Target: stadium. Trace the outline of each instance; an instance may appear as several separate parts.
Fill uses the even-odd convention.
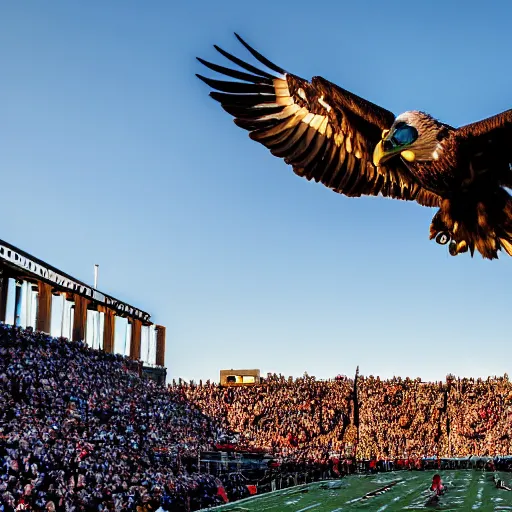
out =
[[[444,0],[405,5],[397,0],[312,4],[301,0],[277,2],[134,2],[40,3],[31,0],[0,5],[0,142],[0,171],[0,512],[389,512],[429,510],[494,512],[512,510],[512,401],[510,323],[512,304],[507,284],[512,275],[512,119],[509,62],[511,5],[504,1],[454,7]]]
[[[512,505],[509,483],[512,468],[510,426],[512,386],[507,376],[482,379],[462,379],[449,376],[442,383],[396,378],[386,380],[359,375],[359,367],[352,378],[339,375],[327,381],[307,375],[294,379],[271,373],[262,378],[259,370],[221,370],[218,384],[211,382],[164,381],[165,327],[152,325],[149,314],[103,293],[4,241],[0,243],[0,296],[1,406],[0,427],[3,460],[2,495],[4,509],[33,510],[69,507],[94,509],[197,510],[219,506],[218,510],[326,510],[412,510],[435,504],[466,510],[505,510]],[[431,489],[433,476],[443,473],[443,494]]]

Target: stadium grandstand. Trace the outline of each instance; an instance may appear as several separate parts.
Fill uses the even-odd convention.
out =
[[[112,510],[146,512],[161,510],[191,511],[217,506],[230,511],[231,503],[243,500],[243,510],[336,510],[339,503],[350,503],[351,510],[371,498],[375,506],[397,510],[396,501],[418,507],[443,501],[447,506],[457,506],[456,494],[442,496],[428,485],[433,473],[451,470],[451,487],[464,487],[470,510],[479,503],[474,495],[507,503],[508,490],[512,488],[508,474],[512,466],[512,386],[507,375],[485,379],[457,378],[450,374],[443,382],[424,382],[419,378],[384,379],[359,375],[359,367],[352,379],[341,374],[330,380],[318,380],[306,373],[299,379],[270,373],[261,378],[260,369],[220,370],[219,383],[176,380],[166,386],[165,349],[165,327],[151,323],[149,314],[82,282],[6,242],[0,241],[0,492],[0,512],[27,510],[54,512]],[[420,486],[412,476],[405,476],[404,471],[423,471]],[[483,480],[474,476],[475,468],[490,474]],[[388,474],[384,480],[371,475]]]
[[[31,328],[58,337],[63,337],[75,341],[84,341],[92,348],[101,349],[108,353],[124,354],[133,360],[141,362],[143,372],[164,385],[166,379],[165,358],[165,327],[153,324],[148,313],[103,293],[4,241],[0,240],[0,322],[24,328]]]
[[[22,510],[56,512],[81,511],[190,511],[220,506],[222,510],[337,510],[341,509],[396,510],[422,507],[439,501],[454,510],[500,510],[493,505],[512,507],[510,477],[510,422],[512,387],[507,376],[479,380],[449,377],[443,382],[423,382],[419,379],[365,377],[356,373],[354,379],[340,375],[330,380],[318,380],[308,375],[294,379],[274,374],[249,385],[228,385],[178,380],[164,387],[145,377],[132,354],[114,353],[87,341],[87,332],[73,328],[70,338],[54,337],[37,328],[42,316],[31,317],[22,310],[18,326],[0,323],[0,502],[3,512]],[[34,274],[18,273],[12,264],[6,265],[11,279],[24,281]],[[431,480],[441,471],[443,475],[443,493],[438,493],[442,480]],[[243,374],[231,369],[228,376]]]

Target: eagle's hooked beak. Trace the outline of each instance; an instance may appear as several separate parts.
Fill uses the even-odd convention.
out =
[[[374,150],[373,157],[373,162],[375,166],[378,166],[399,152],[401,148],[394,146],[388,138],[390,130],[383,130],[382,133],[381,140],[376,146]]]
[[[386,153],[383,148],[383,140],[381,140],[376,146],[374,150],[373,157],[373,162],[376,167],[378,167],[386,156]]]
[[[399,153],[406,161],[411,162],[415,161],[415,153],[409,150],[405,150],[401,147],[394,144],[389,138],[390,130],[383,130],[381,140],[375,147],[373,155],[373,163],[377,167]]]

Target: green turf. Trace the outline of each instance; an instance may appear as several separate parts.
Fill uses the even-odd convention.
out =
[[[435,472],[430,471],[420,472],[405,472],[387,473],[368,476],[351,476],[338,481],[331,481],[300,486],[253,497],[209,510],[221,511],[296,512],[343,512],[351,510],[358,510],[370,512],[384,512],[424,510],[463,511],[470,512],[477,511],[484,512],[512,510],[512,491],[496,489],[493,480],[494,474],[468,470],[439,471],[447,490],[436,506],[426,505],[428,499],[432,493],[428,490]],[[364,496],[394,482],[398,482],[384,492],[368,497]],[[499,476],[507,486],[512,487],[510,475],[502,472]]]

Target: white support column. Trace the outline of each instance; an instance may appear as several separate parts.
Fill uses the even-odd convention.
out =
[[[72,335],[74,316],[74,302],[66,300],[64,300],[64,304],[62,312],[62,336],[70,340],[72,339]]]
[[[129,353],[129,340],[127,344],[127,319],[115,315],[114,342],[113,353],[120,354],[124,355],[127,349]]]
[[[38,308],[38,297],[39,297],[37,285],[29,284],[30,296],[30,313],[28,316],[28,326],[32,327],[35,331],[36,327]]]
[[[19,318],[19,324],[22,328],[26,328],[28,324],[28,320],[30,311],[31,299],[30,295],[31,289],[29,288],[29,284],[24,280],[21,285],[20,294],[19,305],[17,315]]]
[[[94,349],[98,350],[103,348],[103,340],[104,318],[104,314],[97,311],[92,310],[88,310],[87,315],[86,341],[87,345]]]
[[[21,326],[21,320],[23,300],[23,292],[22,294],[23,286],[23,282],[16,280],[15,297],[15,301],[14,324],[16,326]]]
[[[151,325],[149,328],[149,348],[148,361],[150,364],[154,365],[156,364],[157,340],[157,331],[155,325]]]
[[[69,332],[67,336],[68,339],[72,340],[73,328],[74,322],[75,304],[71,302],[70,311],[69,328]]]
[[[102,312],[97,312],[97,331],[96,329],[97,335],[97,346],[100,350],[104,348],[104,343],[103,339],[104,335],[104,324],[105,314]]]
[[[14,325],[15,321],[16,296],[16,281],[12,278],[8,278],[8,286],[7,299],[6,310],[5,323],[9,325]]]
[[[145,364],[149,362],[149,326],[144,326],[144,324],[141,328],[141,348],[140,352],[141,352],[140,358]]]
[[[64,337],[68,337],[68,336],[70,329],[69,320],[70,310],[70,302],[65,299],[64,298],[62,310],[61,327],[61,336]]]
[[[86,335],[86,340],[85,340],[87,345],[92,348],[96,348],[95,345],[95,328],[94,323],[95,319],[94,317],[95,311],[87,310],[87,314]]]
[[[63,312],[64,304],[65,300],[63,295],[52,294],[51,314],[51,327],[50,332],[51,336],[57,338],[62,336],[62,328]]]
[[[126,329],[125,334],[125,340],[124,353],[125,357],[130,355],[131,335],[132,331],[132,327],[131,323],[127,321]]]

